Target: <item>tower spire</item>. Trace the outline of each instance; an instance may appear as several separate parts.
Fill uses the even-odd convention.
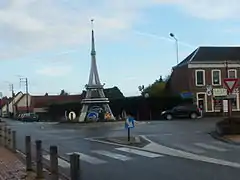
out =
[[[95,46],[94,32],[94,19],[91,19],[92,32],[92,36],[91,39],[92,37],[92,41],[91,44],[92,42],[91,49],[91,56],[95,56],[96,55]]]

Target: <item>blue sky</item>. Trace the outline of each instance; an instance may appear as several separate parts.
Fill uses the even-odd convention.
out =
[[[170,32],[174,33],[179,41],[179,59],[182,60],[197,47],[201,45],[238,45],[240,36],[239,14],[240,10],[240,3],[236,0],[203,0],[197,4],[195,0],[70,0],[0,0],[0,49],[1,67],[0,88],[4,95],[9,95],[9,83],[13,83],[16,91],[24,89],[19,86],[19,76],[25,77],[29,79],[30,94],[58,94],[62,88],[73,94],[81,92],[88,80],[90,65],[90,44],[91,28],[90,19],[95,18],[94,26],[96,37],[97,62],[101,81],[106,84],[106,87],[118,86],[126,96],[138,94],[138,86],[142,84],[146,86],[150,84],[161,75],[165,76],[170,74],[172,66],[176,64],[175,42],[168,36]]]

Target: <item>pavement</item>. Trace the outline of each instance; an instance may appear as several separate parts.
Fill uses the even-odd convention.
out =
[[[80,155],[81,169],[81,174],[82,180],[104,180],[110,177],[114,180],[126,179],[141,180],[149,179],[154,180],[164,179],[169,180],[211,180],[215,179],[222,180],[230,180],[238,178],[240,174],[240,159],[239,155],[240,151],[240,146],[225,143],[212,138],[208,133],[215,129],[214,125],[219,119],[210,118],[212,119],[183,120],[165,121],[157,121],[140,123],[130,132],[133,136],[138,135],[150,142],[149,144],[141,148],[103,141],[99,140],[104,137],[127,137],[127,133],[124,127],[124,123],[101,124],[99,123],[93,125],[69,124],[47,123],[24,123],[17,121],[6,120],[7,124],[17,131],[17,148],[24,153],[24,137],[31,134],[32,142],[40,138],[43,142],[43,149],[45,149],[43,156],[47,162],[49,158],[48,150],[50,145],[57,145],[59,152],[59,166],[62,172],[69,175],[69,154],[76,153]]]
[[[19,160],[19,158],[14,154],[8,150],[0,146],[0,180],[24,180],[22,179],[30,180],[34,180],[35,178],[35,174],[31,173],[26,173],[25,166],[23,162]]]

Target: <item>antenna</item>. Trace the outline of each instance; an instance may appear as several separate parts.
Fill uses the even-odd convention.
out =
[[[91,27],[93,31],[94,28],[94,19],[91,19]]]

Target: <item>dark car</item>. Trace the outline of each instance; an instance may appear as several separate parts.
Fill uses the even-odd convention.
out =
[[[165,119],[170,120],[174,118],[188,118],[195,119],[201,116],[201,112],[199,108],[195,105],[191,104],[192,105],[180,105],[175,107],[170,110],[163,111],[161,115],[165,118]]]
[[[21,121],[28,122],[40,121],[39,120],[39,118],[37,114],[33,113],[24,113],[26,114],[22,114],[21,117]]]

